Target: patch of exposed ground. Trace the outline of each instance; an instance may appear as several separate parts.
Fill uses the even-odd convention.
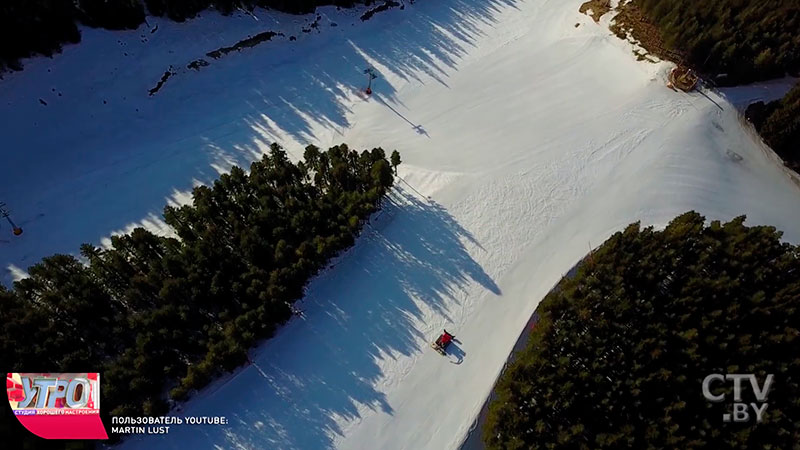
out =
[[[627,40],[640,46],[646,51],[634,50],[637,59],[652,61],[651,55],[663,60],[668,60],[680,65],[685,64],[685,59],[682,54],[666,47],[663,39],[656,25],[651,22],[634,0],[621,3],[615,10],[616,14],[609,29],[623,40]]]
[[[205,55],[215,60],[219,59],[234,51],[239,52],[245,49],[254,47],[262,43],[267,42],[278,36],[283,37],[284,33],[272,31],[265,31],[242,40],[231,46],[219,48],[215,50],[207,52]],[[405,10],[405,3],[413,4],[415,0],[407,0],[404,3],[393,0],[384,0],[381,4],[364,12],[360,19],[364,21],[368,20],[376,14],[386,11],[392,8],[398,7]],[[169,78],[178,74],[171,68],[163,74],[156,86],[148,91],[150,96],[155,95],[164,85]],[[201,69],[210,65],[210,62],[201,58],[188,63],[185,68],[200,72]],[[306,27],[301,28],[302,33],[309,33],[315,30],[319,31],[320,23],[323,16],[317,15],[314,21]],[[288,41],[296,41],[297,37],[294,34],[288,37]],[[330,27],[337,27],[339,24],[331,22]],[[151,32],[152,33],[158,29],[157,25]]]
[[[150,96],[152,96],[160,90],[166,82],[174,73],[172,69],[172,67],[170,67],[170,69],[164,72],[164,73],[159,81],[156,86],[148,91]]]
[[[234,51],[240,51],[246,48],[251,48],[261,43],[266,42],[277,36],[283,36],[283,33],[270,31],[266,31],[240,41],[229,47],[222,47],[216,50],[207,53],[207,56],[217,59]]]
[[[210,63],[202,58],[197,60],[193,61],[187,65],[187,68],[199,71],[202,67],[206,67],[210,65]]]
[[[403,10],[403,6],[399,3],[395,1],[391,0],[387,0],[381,5],[367,11],[359,18],[363,21],[369,20],[373,15],[380,12],[385,11],[391,8],[400,6]]]
[[[313,30],[319,30],[319,23],[321,19],[321,16],[317,15],[315,21],[310,24],[308,28],[302,28],[301,31],[305,33],[309,33]]]
[[[587,15],[592,18],[595,22],[599,22],[600,18],[611,10],[610,0],[589,0],[581,5],[579,12]]]

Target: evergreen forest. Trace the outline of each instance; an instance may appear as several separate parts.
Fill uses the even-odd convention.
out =
[[[392,184],[400,156],[395,150],[389,160],[381,148],[358,152],[342,144],[324,151],[308,145],[300,162],[292,163],[283,149],[274,143],[267,154],[250,166],[249,173],[237,166],[210,185],[194,188],[191,205],[165,207],[164,218],[175,234],[163,237],[140,227],[128,234],[112,236],[109,249],[83,244],[79,256],[63,254],[48,256],[28,269],[29,277],[15,282],[12,288],[0,287],[0,353],[9,371],[102,372],[102,414],[107,425],[110,416],[164,416],[172,402],[184,400],[216,377],[246,363],[248,350],[260,340],[267,339],[293,315],[292,304],[302,297],[306,283],[335,257],[353,245],[369,216],[378,210]],[[23,432],[6,407],[6,420],[0,421],[0,440],[13,443],[20,435],[29,436],[31,448],[58,447],[57,441],[45,441]]]
[[[702,72],[711,75],[718,83],[728,85],[743,84],[755,81],[781,77],[789,73],[798,74],[800,70],[800,0],[718,0],[711,2],[688,0],[634,0],[635,4],[658,29],[666,47],[683,55],[687,62]]]
[[[635,223],[610,238],[581,264],[575,276],[563,279],[538,307],[539,321],[529,341],[499,380],[484,430],[484,439],[489,449],[752,449],[792,449],[800,442],[800,379],[800,276],[800,247],[781,242],[781,233],[771,226],[745,226],[743,216],[724,224],[714,220],[707,225],[703,216],[691,211],[674,219],[662,232]],[[727,394],[723,402],[709,402],[702,393],[702,382],[709,374],[754,374],[761,385],[771,373],[774,380],[762,422],[756,424],[752,407],[748,423],[723,422],[723,415],[732,412],[733,388],[732,382],[713,384],[712,394]],[[756,402],[749,383],[744,382],[742,402]]]
[[[764,140],[778,155],[782,157],[789,167],[800,173],[800,84],[797,84],[784,98],[765,104],[761,102],[754,103],[748,107],[746,115],[761,135]]]

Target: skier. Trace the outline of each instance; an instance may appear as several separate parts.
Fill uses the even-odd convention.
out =
[[[455,336],[446,331],[446,328],[441,336],[436,340],[435,345],[440,351],[444,352],[449,345],[451,343]]]

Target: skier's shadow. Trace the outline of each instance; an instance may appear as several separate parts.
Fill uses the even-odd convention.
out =
[[[451,343],[445,351],[445,352],[451,360],[450,362],[453,364],[461,364],[466,356],[466,352],[457,344],[462,344],[458,339],[453,339]]]

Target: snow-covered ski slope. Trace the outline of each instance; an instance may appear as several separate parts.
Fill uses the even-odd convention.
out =
[[[523,326],[542,297],[589,249],[634,220],[660,226],[690,208],[722,221],[746,213],[750,224],[772,224],[784,230],[787,241],[800,242],[800,189],[740,119],[724,94],[675,93],[663,86],[668,66],[636,61],[628,45],[577,11],[581,0],[421,0],[360,23],[356,14],[325,7],[319,33],[299,33],[297,42],[278,40],[219,60],[197,73],[179,68],[209,51],[265,29],[291,33],[303,26],[302,19],[262,12],[224,20],[211,13],[181,25],[150,19],[159,31],[112,33],[85,29],[85,42],[52,60],[35,59],[0,83],[3,175],[0,192],[26,233],[15,240],[3,228],[0,262],[17,272],[48,253],[75,251],[82,241],[99,242],[112,231],[143,223],[154,228],[164,201],[182,201],[193,183],[206,182],[234,163],[246,164],[276,139],[297,157],[306,143],[400,150],[405,161],[393,202],[338,263],[312,282],[300,307],[306,312],[253,352],[255,364],[212,384],[183,407],[181,415],[225,415],[230,426],[174,426],[167,435],[130,438],[122,447],[139,449],[254,448],[452,449],[461,444]],[[459,338],[444,359],[429,346],[444,326]],[[381,72],[370,101],[357,96],[367,64]],[[179,72],[152,98],[146,94],[171,63]],[[774,96],[773,88],[747,88],[726,93],[731,98]]]

